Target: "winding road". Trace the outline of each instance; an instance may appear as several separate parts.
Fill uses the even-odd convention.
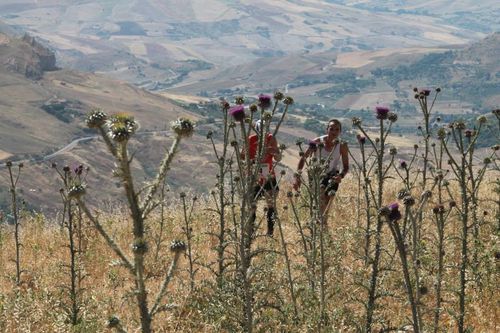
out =
[[[89,136],[75,139],[65,146],[61,148],[55,152],[45,156],[41,158],[35,158],[31,159],[17,160],[13,161],[13,165],[18,165],[21,163],[25,164],[32,163],[37,163],[42,162],[49,161],[56,156],[64,153],[69,151],[74,148],[80,143],[88,142],[99,138],[98,134],[97,135]],[[142,131],[134,134],[137,136],[163,134],[169,135],[172,131]],[[11,160],[8,157],[7,159],[0,161],[0,169],[6,168],[6,161]]]

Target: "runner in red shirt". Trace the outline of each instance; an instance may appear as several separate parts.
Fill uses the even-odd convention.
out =
[[[250,159],[254,162],[258,152],[259,136],[261,132],[265,135],[265,139],[263,143],[263,150],[260,162],[261,167],[258,182],[255,187],[254,192],[254,197],[256,200],[262,196],[265,197],[267,205],[267,235],[272,237],[274,230],[274,225],[276,217],[276,211],[274,205],[275,197],[279,190],[276,179],[274,167],[274,161],[279,162],[281,159],[281,155],[276,138],[275,139],[271,133],[266,133],[261,127],[261,122],[260,120],[255,123],[255,130],[257,134],[253,134],[248,137],[249,155]],[[254,211],[252,218],[255,221],[255,213]],[[243,152],[241,157],[244,157]]]

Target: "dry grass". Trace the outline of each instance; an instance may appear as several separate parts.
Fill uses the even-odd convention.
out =
[[[61,286],[69,284],[69,277],[62,265],[68,263],[67,233],[53,220],[38,215],[22,218],[22,266],[25,270],[20,288],[12,280],[15,274],[14,259],[13,227],[2,224],[0,250],[0,330],[6,332],[71,332],[60,305],[69,300]],[[329,295],[327,313],[334,327],[343,332],[355,331],[355,324],[362,322],[364,313],[363,306],[354,299],[364,299],[365,293],[354,281],[368,278],[370,271],[359,257],[363,236],[359,227],[364,223],[363,213],[358,203],[357,180],[351,174],[345,181],[332,206],[327,238],[327,280]],[[83,283],[84,290],[83,323],[72,331],[79,332],[106,332],[105,324],[110,315],[118,315],[132,329],[140,326],[133,318],[137,318],[135,303],[130,294],[133,283],[124,269],[113,264],[116,258],[93,228],[85,220],[83,265],[87,277]],[[226,332],[233,331],[220,325],[230,317],[228,313],[220,317],[211,316],[214,294],[208,283],[215,279],[208,269],[201,266],[196,278],[197,290],[190,295],[186,260],[183,259],[165,301],[176,304],[176,308],[155,318],[156,332]],[[495,332],[498,328],[498,261],[493,257],[499,246],[495,230],[497,209],[490,200],[497,200],[487,184],[482,190],[483,203],[480,211],[488,212],[482,232],[484,281],[482,289],[470,284],[467,323],[478,332]],[[183,238],[183,220],[179,201],[172,199],[167,209],[163,248],[157,261],[152,257],[155,249],[153,239],[149,239],[150,249],[147,265],[151,284],[150,295],[155,295],[156,289],[167,269],[172,257],[168,250],[169,241]],[[386,325],[401,326],[410,315],[398,259],[392,263],[393,272],[386,273],[380,288],[393,296],[380,299],[377,315]],[[299,300],[306,302],[305,263],[301,253],[300,238],[293,220],[289,202],[285,195],[287,187],[284,183],[278,206],[285,237],[293,264],[293,275],[299,288]],[[217,231],[217,217],[207,209],[213,204],[202,198],[197,202],[193,220],[194,252],[205,265],[215,260],[216,239],[207,233]],[[441,323],[443,331],[453,331],[456,327],[451,315],[456,303],[453,288],[457,282],[457,269],[452,265],[459,262],[459,241],[450,241],[447,246],[445,279],[446,283],[445,302]],[[282,299],[282,307],[290,302],[285,275],[285,262],[280,254],[263,254],[254,261],[254,265],[266,269],[266,286]],[[424,211],[426,218],[424,229],[428,255],[426,260],[423,279],[429,289],[429,294],[423,297],[424,323],[431,324],[434,300],[432,267],[434,226],[430,219],[432,202]],[[114,207],[101,216],[105,226],[123,248],[128,250],[132,241],[129,218],[124,208]],[[262,332],[311,332],[306,317],[295,327],[275,310],[267,310],[256,314],[262,321],[258,326]],[[283,250],[278,237],[274,239],[259,237],[255,246],[279,251]],[[386,227],[383,234],[384,245],[389,254],[395,252],[394,244]],[[459,221],[455,217],[447,226],[448,235],[458,236]],[[400,184],[388,184],[386,202],[393,201]],[[157,233],[159,221],[158,215],[147,224],[153,235]],[[307,303],[299,303],[300,312],[310,313]],[[265,221],[261,221],[259,234],[265,233]],[[262,207],[259,207],[258,217],[263,217]]]

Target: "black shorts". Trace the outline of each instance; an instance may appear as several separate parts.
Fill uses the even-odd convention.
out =
[[[332,178],[340,173],[336,170],[331,170],[333,171],[328,172],[325,176],[321,178],[320,184],[323,189],[324,187],[325,194],[329,196],[334,196],[337,191],[339,187],[339,183],[335,182]]]
[[[263,196],[266,192],[270,194],[278,193],[279,189],[279,188],[277,184],[277,181],[275,177],[269,177],[264,184],[257,184],[254,189],[254,199],[258,199]]]

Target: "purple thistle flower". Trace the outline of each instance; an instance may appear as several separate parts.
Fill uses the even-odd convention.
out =
[[[258,96],[259,102],[259,106],[264,109],[266,109],[270,107],[271,105],[271,96],[263,94],[261,94]]]
[[[239,121],[240,122],[244,120],[245,118],[244,106],[242,105],[238,105],[231,107],[229,110],[229,114],[233,117],[235,121]]]
[[[316,151],[318,146],[317,142],[315,141],[310,141],[308,145],[310,150],[312,151]]]
[[[424,88],[423,90],[422,88],[422,92],[425,96],[429,96],[431,92],[431,90],[426,88]]]
[[[83,171],[83,165],[79,164],[81,165],[79,165],[73,168],[73,170],[76,176],[77,175],[81,175]]]
[[[394,222],[398,220],[402,217],[400,212],[399,211],[399,204],[396,202],[395,202],[391,204],[386,207],[390,210],[389,211],[388,217],[389,221]]]
[[[465,137],[469,138],[473,136],[473,130],[469,129],[467,129],[464,131]]]
[[[407,163],[406,161],[401,159],[399,162],[400,168],[405,169],[406,171],[407,167]]]
[[[376,118],[380,120],[384,120],[388,118],[389,110],[389,108],[385,106],[376,106],[375,108]]]
[[[366,142],[366,137],[363,136],[358,134],[357,137],[357,141],[358,139],[359,144],[364,145]]]

